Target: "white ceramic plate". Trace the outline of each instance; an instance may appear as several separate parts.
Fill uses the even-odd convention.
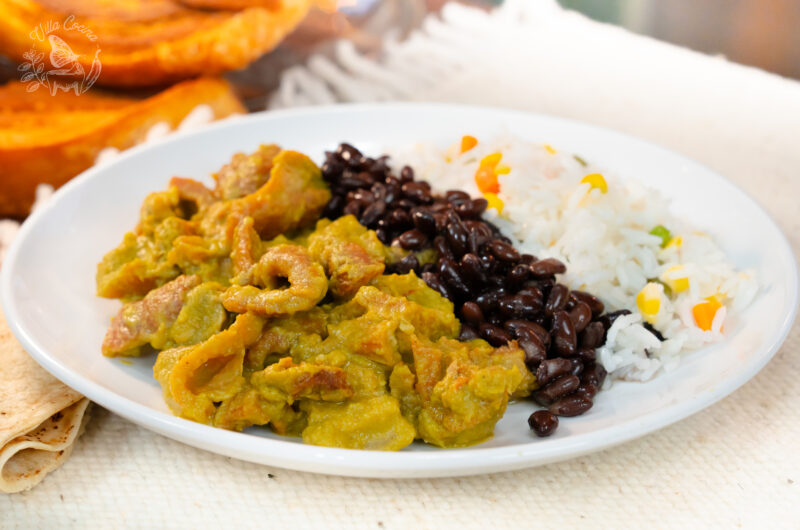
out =
[[[7,256],[2,272],[2,302],[12,330],[33,357],[54,375],[99,404],[147,428],[191,445],[247,461],[306,471],[368,477],[435,477],[494,472],[538,465],[592,452],[645,434],[679,420],[723,398],[757,373],[771,358],[785,338],[794,319],[797,300],[797,269],[786,238],[762,209],[731,183],[708,169],[664,149],[615,132],[562,119],[504,110],[444,105],[394,104],[319,108],[254,115],[189,134],[176,135],[159,144],[131,149],[112,163],[89,170],[58,191],[48,205],[27,220]],[[470,449],[442,450],[419,444],[397,453],[358,451],[310,446],[254,428],[243,434],[213,428],[171,416],[151,372],[153,358],[124,361],[102,357],[100,347],[107,325],[120,303],[95,297],[95,265],[136,223],[139,206],[147,193],[165,188],[169,178],[177,174],[205,180],[237,151],[252,151],[259,143],[272,142],[308,153],[318,160],[341,141],[348,141],[374,155],[384,147],[428,141],[447,146],[466,133],[485,138],[504,131],[580,154],[624,178],[637,179],[673,198],[675,213],[689,218],[700,228],[712,234],[739,267],[755,267],[764,286],[759,295],[723,343],[699,351],[686,358],[679,369],[645,384],[619,383],[597,397],[593,408],[583,416],[563,420],[555,436],[538,440],[527,428],[526,418],[534,408],[530,403],[513,404],[497,426],[494,439]]]

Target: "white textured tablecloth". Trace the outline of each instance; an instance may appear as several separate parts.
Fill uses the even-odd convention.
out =
[[[709,527],[800,528],[800,334],[796,325],[782,349],[760,374],[728,398],[686,420],[641,439],[587,457],[523,471],[456,479],[382,481],[312,475],[253,465],[188,447],[144,430],[99,408],[69,462],[29,493],[0,497],[0,528],[130,527],[405,528],[611,527],[616,528]],[[459,10],[445,10],[446,23],[429,23],[429,36],[412,39],[417,53],[431,57],[425,66],[435,73],[417,78],[410,74],[402,83],[385,72],[404,65],[401,55],[415,56],[408,48],[390,49],[386,67],[374,68],[344,50],[338,62],[320,62],[290,75],[274,105],[357,99],[421,99],[495,104],[562,115],[619,129],[655,141],[708,164],[741,186],[767,208],[788,235],[796,252],[800,249],[800,84],[674,47],[561,12],[548,1],[511,2],[492,18]],[[431,50],[451,54],[454,47],[475,58],[474,63],[449,63]]]

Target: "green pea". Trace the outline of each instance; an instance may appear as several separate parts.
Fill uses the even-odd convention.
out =
[[[660,246],[663,248],[668,244],[672,237],[670,232],[667,228],[662,225],[656,225],[649,233],[660,238],[661,238],[662,242]]]

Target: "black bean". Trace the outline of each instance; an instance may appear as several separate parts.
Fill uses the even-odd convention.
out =
[[[582,360],[576,357],[568,358],[572,364],[572,369],[570,373],[576,376],[580,376],[584,369],[584,364]]]
[[[506,318],[502,315],[497,313],[493,313],[488,315],[487,321],[495,326],[502,327]]]
[[[471,327],[466,325],[462,325],[458,339],[458,340],[463,341],[468,341],[480,338],[479,334],[475,329]]]
[[[580,334],[579,341],[580,347],[591,348],[595,348],[601,346],[603,343],[605,333],[605,329],[602,323],[597,321],[588,324],[584,330]]]
[[[370,187],[370,191],[376,200],[386,200],[387,188],[385,184],[381,182],[377,182]]]
[[[456,205],[455,210],[462,218],[475,218],[480,216],[485,210],[488,204],[487,199],[480,198],[473,200],[467,200]]]
[[[595,385],[599,388],[601,388],[606,377],[607,372],[601,364],[594,362],[596,363],[587,363],[584,367],[584,371],[581,377],[581,381],[587,383],[591,383]]]
[[[427,244],[428,240],[426,236],[420,231],[416,229],[412,229],[401,234],[398,238],[399,243],[401,247],[407,250],[420,250]]]
[[[541,290],[545,297],[549,296],[550,292],[556,283],[553,277],[549,277],[551,278],[541,279],[537,281],[537,287]]]
[[[373,183],[373,178],[367,173],[359,173],[341,177],[339,181],[339,185],[348,189],[355,189],[370,188]]]
[[[393,177],[388,177],[385,182],[386,190],[386,194],[385,199],[388,204],[392,204],[396,201],[399,196],[401,192],[401,184],[397,179]]]
[[[531,296],[537,300],[539,308],[543,307],[545,296],[543,292],[537,287],[529,286],[519,290],[517,294],[526,295]]]
[[[468,238],[467,241],[468,252],[478,255],[480,252],[481,243],[480,245],[480,238],[476,232],[467,229]]]
[[[413,181],[414,177],[414,170],[410,166],[406,165],[401,169],[400,176],[400,181],[405,182]]]
[[[447,217],[445,213],[441,212],[433,212],[435,224],[435,229],[436,233],[440,233],[444,232],[447,226]]]
[[[390,235],[387,230],[382,228],[379,228],[375,230],[376,235],[381,242],[387,246],[390,242]]]
[[[439,260],[438,272],[440,276],[451,289],[453,293],[464,298],[470,298],[472,293],[469,287],[461,276],[454,261],[448,258],[443,258]]]
[[[453,258],[452,252],[446,242],[444,236],[439,235],[434,238],[433,243],[433,247],[436,251],[438,255],[439,259],[446,258]]]
[[[476,302],[468,301],[463,304],[461,308],[461,313],[464,320],[473,325],[477,326],[485,320],[483,313],[480,307]]]
[[[593,317],[599,316],[604,310],[604,304],[595,296],[585,292],[581,291],[573,290],[571,293],[571,297],[577,299],[578,301],[586,303],[590,307]]]
[[[435,234],[436,230],[436,224],[434,216],[432,213],[422,208],[417,207],[411,210],[411,218],[415,227],[422,232],[430,236]]]
[[[482,245],[491,240],[493,235],[491,229],[487,226],[485,222],[478,220],[473,220],[469,219],[462,222],[469,231],[474,231],[478,235],[479,239],[479,244]]]
[[[528,420],[529,427],[540,437],[546,437],[552,435],[556,430],[558,426],[558,417],[546,410],[540,410],[531,414]]]
[[[454,255],[459,257],[468,252],[468,232],[467,230],[457,217],[448,219],[448,222],[445,234],[446,234],[446,239]]]
[[[410,182],[405,182],[401,187],[401,192],[406,198],[419,203],[424,204],[432,202],[432,199],[429,185],[427,183],[419,181],[419,182],[412,181]]]
[[[496,265],[496,261],[494,257],[488,254],[482,254],[479,256],[481,260],[482,266],[485,272],[489,273],[494,271]]]
[[[394,269],[395,274],[406,274],[412,270],[416,270],[419,266],[419,263],[417,258],[412,252],[402,259],[395,264]]]
[[[429,272],[435,272],[436,264],[432,262],[428,262],[423,265],[422,266],[420,270],[422,273]]]
[[[550,381],[556,378],[569,373],[572,368],[572,364],[568,359],[562,358],[555,358],[542,361],[536,371],[536,379],[540,387],[545,385]]]
[[[529,274],[529,268],[524,264],[521,263],[514,266],[511,270],[506,276],[507,282],[512,288],[517,288],[524,283],[527,278]]]
[[[577,347],[577,339],[573,325],[568,313],[562,310],[553,314],[553,328],[551,332],[553,335],[553,342],[556,352],[561,355],[568,356],[574,355]]]
[[[544,307],[545,313],[548,315],[553,315],[554,313],[563,309],[568,299],[569,289],[565,286],[561,284],[556,284],[551,289]]]
[[[583,302],[577,302],[573,308],[569,311],[569,315],[573,323],[576,333],[581,333],[591,321],[592,313],[589,305]]]
[[[431,272],[427,272],[422,274],[422,278],[428,286],[437,291],[446,298],[451,299],[454,297],[446,285],[436,273]]]
[[[481,262],[479,258],[475,254],[467,253],[460,259],[460,270],[464,278],[471,283],[479,285],[484,283],[486,281],[486,277],[482,269]]]
[[[582,382],[575,391],[575,394],[582,394],[591,399],[596,395],[599,390],[595,384],[587,382]]]
[[[337,148],[336,153],[343,161],[348,162],[352,160],[360,160],[363,155],[358,149],[351,145],[347,143],[341,143]]]
[[[337,218],[345,204],[345,198],[341,195],[333,195],[330,201],[326,205],[322,213],[322,217],[333,218]]]
[[[440,198],[434,198],[434,202],[426,207],[430,212],[435,214],[438,213],[444,214],[453,209],[452,205],[445,201]]]
[[[499,299],[506,294],[505,289],[495,289],[482,293],[475,298],[475,302],[480,306],[485,315],[497,309]]]
[[[534,256],[526,253],[527,254],[522,254],[520,258],[520,262],[523,264],[529,265],[537,260],[538,259]]]
[[[327,181],[331,181],[340,177],[344,169],[344,164],[339,160],[333,157],[328,157],[321,167],[322,177]]]
[[[470,195],[462,190],[449,190],[445,192],[445,199],[449,202],[461,201],[461,202],[470,200]]]
[[[386,212],[386,204],[383,200],[379,200],[374,202],[365,209],[360,216],[359,221],[362,225],[369,227],[373,225],[378,219],[381,216]]]
[[[530,266],[531,273],[534,278],[544,278],[559,274],[566,272],[566,266],[561,262],[553,258],[547,258],[533,262]]]
[[[628,315],[632,312],[626,309],[622,309],[614,312],[607,313],[598,319],[603,325],[606,331],[607,331],[620,316]]]
[[[404,198],[394,200],[393,207],[400,208],[404,209],[409,211],[417,205],[411,200]]]
[[[518,294],[516,295],[507,295],[501,298],[498,302],[499,310],[505,315],[510,318],[523,318],[533,314],[541,309],[541,302],[532,296],[525,294]]]
[[[498,239],[496,239],[487,244],[489,250],[497,259],[508,262],[517,262],[519,259],[519,254],[517,250],[513,248],[513,246]]]
[[[516,336],[519,345],[525,355],[525,361],[528,366],[532,367],[545,360],[547,352],[544,344],[540,337],[534,332],[527,328],[519,328]]]
[[[584,394],[577,394],[573,393],[560,399],[549,406],[548,410],[552,413],[560,416],[564,416],[568,417],[575,416],[582,414],[589,410],[592,406],[592,400]]]
[[[505,276],[500,275],[496,274],[492,274],[486,278],[485,282],[489,287],[497,289],[498,288],[507,288]]]
[[[359,217],[361,209],[361,204],[357,201],[351,201],[344,206],[343,211],[343,215],[353,215]]]
[[[574,375],[563,375],[552,381],[542,388],[534,392],[532,395],[537,402],[542,405],[547,406],[564,396],[568,395],[578,388],[580,381],[578,377]]]
[[[509,335],[501,328],[488,322],[484,322],[479,327],[480,336],[492,345],[496,347],[502,346],[508,343],[511,339]]]
[[[574,309],[577,304],[578,303],[576,299],[570,295],[564,307],[566,311],[570,312]],[[589,316],[591,317],[591,311],[589,311]],[[591,318],[588,320],[591,321]]]
[[[506,330],[510,332],[514,337],[518,337],[520,333],[520,330],[525,329],[535,333],[547,349],[550,343],[550,335],[545,328],[538,324],[537,323],[525,320],[512,319],[507,321],[504,326]]]
[[[412,225],[411,221],[411,217],[407,211],[398,208],[393,210],[388,217],[387,221],[388,225],[394,229],[399,230],[404,230],[408,228]]]
[[[585,363],[592,362],[596,360],[596,354],[595,349],[589,347],[581,346],[577,348],[575,354],[575,358],[579,359]]]

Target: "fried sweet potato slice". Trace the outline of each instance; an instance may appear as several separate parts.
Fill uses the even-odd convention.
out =
[[[179,0],[180,3],[189,7],[202,9],[225,10],[239,10],[254,7],[261,7],[272,10],[277,10],[282,8],[286,4],[291,2],[292,0],[256,0]]]
[[[21,217],[27,214],[34,199],[37,184],[46,183],[58,187],[82,171],[93,165],[98,154],[104,147],[127,148],[143,141],[147,132],[155,123],[164,122],[173,128],[198,105],[205,104],[211,108],[216,119],[245,111],[228,83],[220,79],[204,78],[179,84],[145,100],[96,95],[90,92],[77,96],[61,93],[53,97],[36,93],[25,93],[21,83],[12,83],[0,88],[0,215]]]
[[[200,75],[214,75],[230,70],[242,68],[281,42],[303,19],[316,0],[295,0],[282,2],[276,8],[252,7],[239,11],[214,11],[195,9],[163,0],[130,0],[124,3],[77,1],[4,0],[0,5],[0,49],[14,60],[23,61],[23,54],[33,46],[36,52],[49,56],[53,48],[52,35],[64,42],[75,56],[76,76],[93,70],[96,56],[102,65],[97,83],[108,86],[150,86],[168,83]],[[63,23],[42,39],[30,39],[31,30],[52,21],[63,21],[71,15],[70,23]],[[93,42],[81,28],[86,28],[96,37]]]

